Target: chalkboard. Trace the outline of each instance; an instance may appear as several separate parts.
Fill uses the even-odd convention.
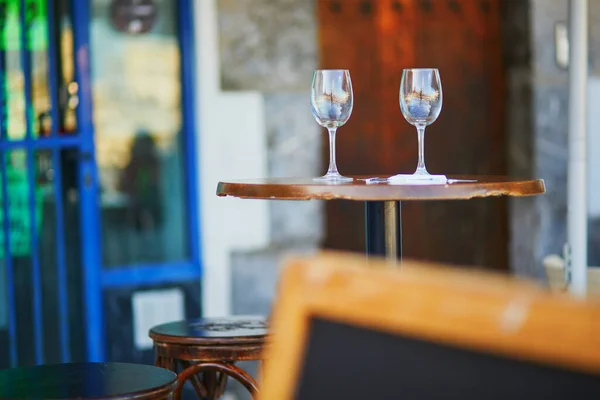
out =
[[[506,399],[548,400],[559,399],[600,399],[600,376],[582,373],[555,366],[538,364],[522,360],[467,350],[442,344],[401,336],[320,319],[312,319],[309,325],[309,332],[300,376],[296,386],[295,398],[300,400],[339,399],[378,399],[424,400],[458,398],[465,400]]]
[[[258,400],[383,399],[464,399],[468,400],[505,399],[547,400],[562,399],[600,399],[600,303],[556,295],[534,283],[495,274],[404,260],[400,269],[390,268],[388,262],[372,260],[365,262],[364,257],[332,253],[290,260],[280,282],[279,295],[270,320],[271,340],[265,352],[264,375]]]

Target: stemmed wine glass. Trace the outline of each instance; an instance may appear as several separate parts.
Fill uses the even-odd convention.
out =
[[[418,164],[413,176],[431,176],[425,167],[424,152],[424,135],[426,126],[432,124],[438,117],[441,111],[443,98],[442,91],[441,82],[438,69],[404,69],[401,80],[399,97],[401,110],[403,115],[408,122],[416,127],[418,135]]]
[[[328,129],[329,135],[329,143],[330,159],[328,171],[325,175],[314,180],[334,183],[347,182],[354,180],[339,174],[336,163],[335,141],[337,128],[345,124],[350,117],[353,107],[353,93],[349,70],[317,70],[314,72],[311,92],[310,105],[313,116],[320,125]]]

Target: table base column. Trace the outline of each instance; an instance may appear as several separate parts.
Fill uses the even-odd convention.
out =
[[[365,205],[366,246],[367,256],[384,256],[388,259],[394,261],[401,260],[402,254],[401,219],[401,203],[398,201],[367,201]]]

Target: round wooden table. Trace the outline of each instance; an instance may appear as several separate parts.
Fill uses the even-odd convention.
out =
[[[0,399],[75,399],[168,399],[172,397],[177,385],[177,376],[174,372],[153,366],[122,363],[71,363],[67,364],[45,365],[9,369],[0,371]]]
[[[368,255],[383,255],[391,259],[401,259],[401,201],[430,200],[464,200],[495,196],[531,196],[545,193],[545,185],[542,179],[519,180],[503,176],[462,175],[464,176],[448,176],[449,184],[393,184],[386,182],[368,183],[364,180],[373,176],[353,176],[353,182],[330,184],[315,181],[311,178],[272,178],[220,181],[217,188],[217,196],[230,196],[248,199],[293,200],[333,200],[340,199],[345,200],[364,201],[366,205],[366,251]]]
[[[181,398],[181,392],[186,381],[191,383],[199,398],[208,399],[221,398],[225,391],[228,377],[235,379],[247,389],[254,398],[258,392],[258,386],[254,378],[236,364],[242,361],[254,361],[262,359],[263,349],[268,331],[266,321],[263,317],[247,316],[232,316],[216,318],[206,318],[173,322],[152,327],[149,334],[153,341],[156,357],[156,365],[178,373],[179,384],[174,396],[175,400]]]

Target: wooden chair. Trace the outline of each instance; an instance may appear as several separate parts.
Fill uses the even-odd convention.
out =
[[[185,383],[189,380],[199,398],[216,399],[224,394],[228,377],[238,380],[254,397],[258,391],[258,387],[254,379],[245,371],[234,364],[240,361],[262,360],[264,343],[267,332],[265,319],[260,317],[236,316],[223,318],[209,318],[169,323],[153,327],[149,334],[154,343],[156,358],[156,365],[178,373],[178,385],[174,398],[179,400]]]
[[[46,365],[9,369],[0,371],[0,399],[131,399],[139,400],[146,399],[150,400],[171,399],[177,385],[177,375],[170,371],[152,366],[120,363],[72,363],[68,364]]]
[[[272,332],[266,355],[259,400],[384,399],[435,399],[439,398],[484,399],[529,399],[600,398],[600,303],[575,299],[565,295],[551,293],[540,285],[473,270],[462,270],[404,261],[400,268],[390,268],[386,262],[366,261],[363,256],[325,255],[291,260],[283,273],[270,325]]]

